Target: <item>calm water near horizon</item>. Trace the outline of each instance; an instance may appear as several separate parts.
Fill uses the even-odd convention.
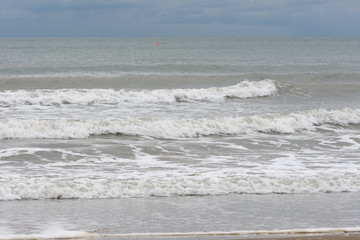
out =
[[[360,228],[360,38],[172,38],[95,39],[0,39],[0,239],[37,236],[48,237],[75,236],[80,233],[98,234],[103,237],[126,238],[115,234],[142,233],[209,232],[250,231],[306,228]]]

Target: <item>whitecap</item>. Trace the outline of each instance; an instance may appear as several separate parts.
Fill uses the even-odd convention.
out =
[[[144,90],[135,91],[122,89],[118,90],[110,89],[66,89],[44,90],[28,90],[4,91],[0,92],[0,106],[33,105],[53,105],[76,104],[82,105],[97,104],[115,104],[124,102],[141,103],[169,103],[180,102],[203,101],[224,101],[233,98],[241,98],[263,97],[272,95],[276,93],[277,89],[275,82],[269,79],[261,81],[244,81],[232,86],[191,89],[166,89]]]
[[[50,138],[57,139],[80,138],[87,138],[92,135],[97,135],[118,134],[132,136],[140,136],[169,139],[184,138],[193,138],[202,136],[217,135],[236,135],[254,133],[274,133],[289,134],[304,130],[311,131],[315,131],[323,125],[335,125],[346,126],[350,124],[360,124],[360,109],[354,109],[346,108],[342,110],[329,110],[321,109],[296,112],[285,114],[272,113],[261,115],[232,117],[189,119],[131,118],[116,120],[95,120],[65,119],[61,120],[53,119],[49,120],[35,119],[0,119],[0,139],[28,138]]]

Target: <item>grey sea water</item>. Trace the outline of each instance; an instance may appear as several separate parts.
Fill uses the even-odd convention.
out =
[[[360,38],[312,38],[124,39],[0,39],[0,238],[72,236],[85,233],[107,234],[172,233],[250,231],[304,228],[356,228],[360,226],[360,134]]]

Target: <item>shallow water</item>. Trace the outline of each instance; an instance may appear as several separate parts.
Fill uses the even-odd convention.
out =
[[[232,232],[270,230],[326,228],[358,227],[360,223],[358,216],[360,212],[358,205],[360,198],[358,193],[336,194],[258,195],[245,195],[209,196],[202,197],[196,196],[183,197],[153,198],[87,199],[67,200],[34,200],[1,202],[0,212],[3,217],[0,221],[2,227],[8,230],[8,234],[38,234],[47,230],[52,229],[75,231],[84,231],[88,233],[105,234],[119,234],[134,233],[138,234],[151,233],[175,233],[216,232]]]
[[[360,190],[360,161],[360,42],[359,38],[232,38],[228,39],[119,39],[0,39],[0,207],[3,213],[1,233],[36,234],[48,230],[51,224],[64,230],[109,232],[113,233],[217,231],[336,227],[359,227],[358,194]],[[74,212],[81,217],[70,218]],[[112,208],[114,217],[108,216]],[[28,212],[22,217],[26,207]]]

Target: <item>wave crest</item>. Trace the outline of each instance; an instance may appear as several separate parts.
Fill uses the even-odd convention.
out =
[[[145,177],[137,179],[104,179],[78,178],[74,179],[41,177],[33,177],[12,179],[8,179],[0,183],[0,200],[31,199],[49,199],[72,198],[105,198],[128,197],[139,197],[160,196],[164,197],[173,196],[196,196],[215,195],[238,194],[278,194],[340,192],[347,192],[360,191],[360,186],[359,177],[355,175],[336,175],[321,174],[314,176],[297,176],[285,177],[255,176],[242,176],[212,177],[186,176],[174,178],[161,178]]]
[[[269,132],[282,133],[292,133],[303,130],[316,130],[316,127],[325,124],[345,126],[349,124],[360,124],[360,109],[354,109],[346,108],[342,110],[326,110],[322,109],[290,113],[288,114],[270,114],[242,117],[229,117],[210,119],[206,118],[200,119],[160,119],[156,118],[140,119],[133,118],[118,120],[46,120],[24,119],[0,119],[0,139],[11,138],[86,138],[92,135],[119,134],[133,136],[143,136],[168,139],[185,138],[189,138],[212,135],[234,135],[260,132],[265,133]]]
[[[35,90],[31,91],[27,90],[9,91],[0,92],[0,106],[29,105],[47,105],[78,104],[82,105],[95,104],[114,104],[123,102],[146,103],[152,103],[165,102],[169,103],[183,101],[223,101],[230,98],[245,98],[269,96],[277,92],[277,88],[275,82],[269,79],[255,82],[244,81],[235,85],[224,87],[217,87],[194,89],[166,89],[146,90],[138,91],[106,89],[70,89],[48,90]]]

